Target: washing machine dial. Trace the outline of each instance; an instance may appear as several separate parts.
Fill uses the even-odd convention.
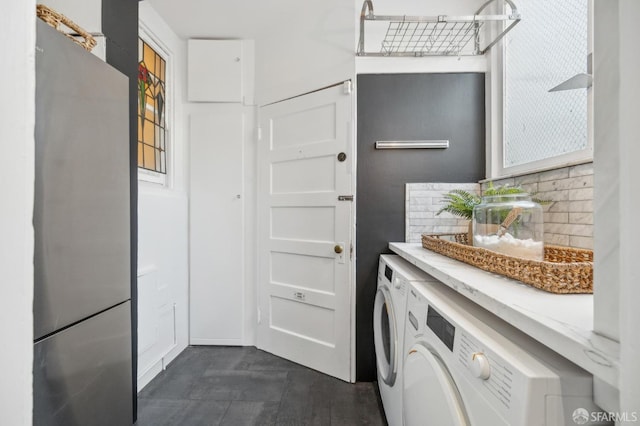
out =
[[[483,380],[487,380],[490,377],[491,371],[490,365],[487,356],[482,352],[474,352],[471,357],[471,369],[474,376],[479,378]]]
[[[395,277],[393,283],[396,289],[400,289],[402,283],[400,279],[397,277]]]

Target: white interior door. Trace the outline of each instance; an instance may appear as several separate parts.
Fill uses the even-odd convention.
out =
[[[243,341],[244,239],[243,172],[243,137],[244,116],[241,109],[215,113],[202,113],[192,114],[190,120],[190,343],[196,345],[242,345]]]
[[[351,255],[351,230],[353,201],[339,200],[339,196],[351,196],[353,190],[352,177],[351,96],[342,84],[260,108],[260,137],[258,149],[259,186],[258,203],[259,249],[258,260],[259,323],[257,339],[259,348],[346,381],[351,380],[351,308],[352,304]]]

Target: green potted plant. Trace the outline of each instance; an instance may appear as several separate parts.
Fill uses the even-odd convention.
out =
[[[472,227],[471,220],[473,216],[474,207],[481,203],[481,196],[465,190],[458,189],[454,189],[445,194],[443,198],[444,206],[435,215],[439,215],[443,212],[447,212],[455,216],[470,220],[469,225],[468,239],[469,243],[472,241]],[[495,196],[528,193],[524,189],[519,186],[511,186],[507,184],[498,186],[494,186],[492,182],[489,182],[487,189],[483,192],[483,196]],[[542,205],[550,203],[550,200],[545,200],[535,197],[533,192],[532,200]]]

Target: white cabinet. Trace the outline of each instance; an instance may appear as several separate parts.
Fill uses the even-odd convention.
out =
[[[188,40],[188,100],[194,102],[243,102],[243,40]]]
[[[239,107],[230,111],[192,114],[190,121],[190,289],[190,343],[196,345],[239,345],[243,344],[244,268],[244,218],[243,175],[243,137],[244,116]]]

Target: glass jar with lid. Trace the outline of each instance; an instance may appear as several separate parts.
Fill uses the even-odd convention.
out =
[[[533,201],[529,193],[519,193],[515,194],[495,195],[482,197],[481,202],[473,208],[473,245],[516,257],[533,260],[543,260],[544,254],[543,236],[544,232],[543,213],[541,205]]]

